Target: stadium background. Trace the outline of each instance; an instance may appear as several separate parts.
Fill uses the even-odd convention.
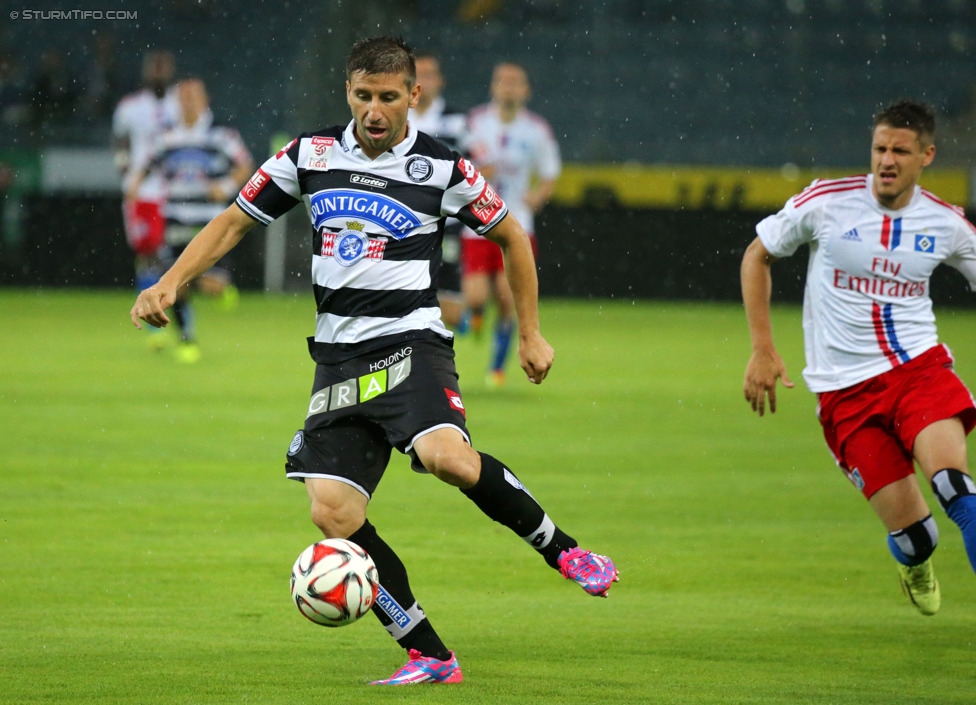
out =
[[[100,41],[114,56],[115,96],[138,87],[141,56],[149,48],[170,48],[177,56],[178,75],[198,75],[209,85],[217,120],[238,127],[259,163],[283,135],[349,119],[342,89],[344,56],[354,38],[382,32],[400,33],[414,46],[441,56],[450,102],[464,109],[485,101],[492,63],[504,58],[525,64],[535,85],[531,107],[551,120],[567,164],[556,195],[539,220],[541,289],[545,296],[639,298],[736,299],[738,260],[756,221],[814,178],[866,170],[870,116],[881,104],[906,95],[930,100],[941,112],[939,157],[922,182],[947,200],[970,207],[971,122],[976,119],[972,54],[976,44],[976,10],[965,0],[886,2],[882,0],[766,0],[675,2],[668,0],[607,0],[598,3],[545,0],[454,0],[289,2],[175,0],[125,5],[127,19],[84,19],[60,7],[36,8],[31,19],[1,18],[0,53],[16,69],[5,71],[5,85],[29,82],[58,53],[78,101],[66,117],[7,121],[0,133],[0,157],[16,174],[5,195],[0,244],[0,283],[16,285],[130,287],[132,263],[121,233],[116,175],[111,166],[107,97],[100,110],[82,109],[87,77]],[[247,289],[303,288],[303,226],[300,212],[286,222],[277,273],[265,265],[272,240],[256,231],[238,251],[239,282]],[[801,257],[780,265],[777,298],[797,301],[804,264]],[[932,285],[936,301],[967,305],[962,278],[942,271]]]

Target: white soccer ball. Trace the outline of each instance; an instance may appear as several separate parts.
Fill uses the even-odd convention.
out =
[[[378,575],[374,562],[365,550],[356,544],[344,539],[325,539],[309,546],[300,554],[293,567],[291,575],[291,592],[293,600],[301,613],[314,623],[329,627],[344,626],[357,620],[369,611],[375,601],[379,586]]]

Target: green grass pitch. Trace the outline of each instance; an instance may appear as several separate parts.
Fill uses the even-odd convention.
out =
[[[304,414],[313,374],[304,343],[314,324],[311,297],[246,295],[232,313],[200,301],[198,322],[204,357],[194,366],[179,366],[165,353],[153,353],[127,319],[132,296],[124,292],[0,290],[0,703],[45,703],[165,704],[398,702],[487,704],[696,703],[972,703],[976,697],[976,584],[956,529],[927,494],[943,533],[935,561],[943,590],[943,610],[933,618],[918,616],[901,595],[880,523],[832,464],[814,415],[815,399],[803,386],[799,310],[784,306],[773,309],[777,339],[797,388],[780,391],[780,412],[755,418],[741,396],[741,378],[750,345],[740,305],[543,300],[543,330],[556,350],[556,367],[540,388],[521,381],[514,364],[507,387],[493,392],[482,385],[488,342],[461,338],[456,353],[474,444],[510,465],[559,524],[586,546],[613,556],[623,576],[607,600],[593,599],[560,577],[508,531],[486,519],[456,490],[412,472],[397,455],[371,506],[371,519],[405,559],[421,603],[450,647],[457,650],[467,680],[459,686],[367,690],[364,682],[391,674],[405,657],[372,617],[333,631],[307,623],[289,601],[288,578],[292,561],[318,535],[308,519],[304,489],[283,476],[283,455]],[[960,375],[976,385],[976,312],[942,310],[939,330],[958,356]]]

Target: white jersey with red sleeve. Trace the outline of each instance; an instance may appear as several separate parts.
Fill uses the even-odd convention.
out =
[[[180,108],[175,88],[170,88],[161,99],[153,91],[146,88],[123,97],[113,113],[112,126],[112,135],[115,140],[127,145],[127,162],[123,177],[123,191],[127,190],[128,186],[136,174],[136,165],[144,164],[157,139],[166,131],[176,126],[180,119]],[[163,200],[162,182],[156,175],[143,180],[138,193],[140,200]]]
[[[533,179],[554,180],[561,174],[562,165],[559,147],[548,122],[536,113],[526,109],[520,110],[512,122],[503,122],[495,105],[486,104],[472,109],[468,116],[467,150],[478,168],[492,167],[491,183],[508,205],[510,210],[528,233],[534,234],[534,213],[524,200],[531,187]]]
[[[910,360],[939,343],[930,294],[930,278],[935,267],[943,262],[961,271],[976,290],[976,231],[959,208],[948,204],[918,186],[908,206],[896,211],[883,207],[873,195],[871,174],[838,179],[815,181],[801,193],[792,197],[781,211],[761,221],[755,230],[771,256],[779,258],[791,255],[804,243],[810,248],[803,307],[806,366],[802,374],[811,391],[820,392],[843,389],[883,373]]]

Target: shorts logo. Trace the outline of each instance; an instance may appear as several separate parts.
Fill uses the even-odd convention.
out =
[[[307,417],[322,413],[339,410],[369,401],[398,386],[410,375],[412,349],[408,347],[370,365],[370,374],[340,382],[315,392],[310,400]]]
[[[864,491],[865,483],[858,469],[856,467],[847,474],[849,479],[859,491]]]
[[[924,234],[916,234],[915,237],[914,250],[918,252],[931,253],[935,251],[935,243],[936,237]]]
[[[387,370],[381,370],[379,371],[359,378],[359,400],[361,404],[385,392],[387,388]]]
[[[242,195],[246,201],[253,202],[254,199],[267,184],[270,180],[269,175],[259,168],[251,177],[242,189]]]
[[[287,454],[289,456],[295,456],[304,446],[304,431],[299,430],[292,439]]]
[[[466,418],[466,414],[461,397],[459,393],[447,388],[443,388],[450,406],[453,409],[460,412],[464,418]]]
[[[430,179],[433,174],[433,166],[430,160],[422,156],[414,156],[405,164],[405,173],[410,180],[416,183],[421,183]]]
[[[484,224],[488,224],[501,210],[504,204],[501,199],[493,189],[486,183],[484,189],[478,199],[470,204],[469,208],[474,215]]]
[[[355,221],[349,221],[346,228],[338,233],[326,232],[322,233],[321,257],[333,257],[341,266],[348,267],[355,264],[364,258],[379,260],[383,259],[387,238],[370,238],[363,230],[365,225]]]

